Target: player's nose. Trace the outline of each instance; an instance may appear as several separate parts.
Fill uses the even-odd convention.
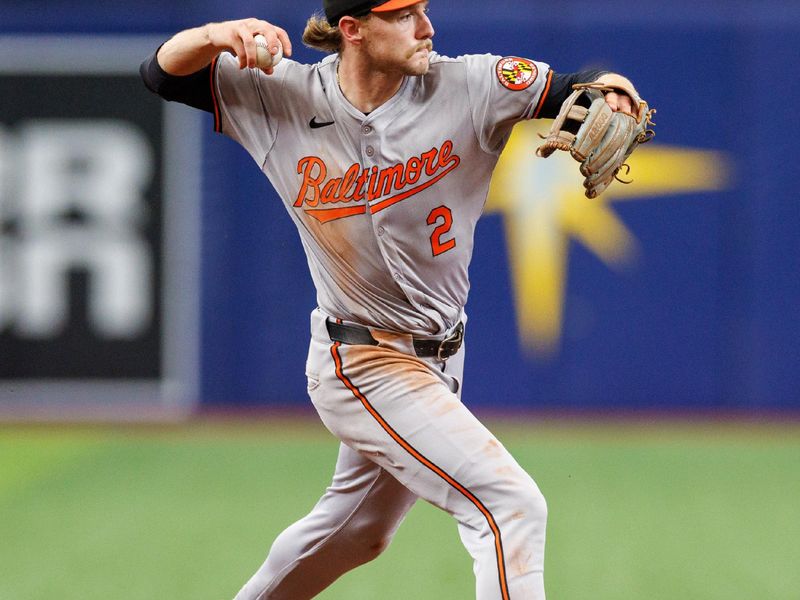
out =
[[[435,33],[435,30],[427,14],[423,13],[422,14],[421,18],[417,20],[418,25],[417,36],[420,39],[428,39],[433,37]]]

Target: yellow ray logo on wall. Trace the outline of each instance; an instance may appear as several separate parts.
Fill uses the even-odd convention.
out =
[[[545,160],[535,156],[535,148],[542,142],[539,133],[546,133],[550,122],[531,121],[517,125],[498,164],[490,189],[486,212],[503,214],[510,257],[518,320],[524,345],[538,355],[551,355],[557,350],[561,336],[568,267],[569,244],[574,240],[579,242],[611,268],[619,268],[631,262],[638,252],[637,240],[611,208],[614,202],[630,200],[648,200],[658,196],[720,190],[726,186],[725,159],[722,153],[652,144],[640,146],[630,160],[632,184],[626,185],[616,182],[597,199],[591,200],[585,197],[578,165],[567,153],[559,152]]]

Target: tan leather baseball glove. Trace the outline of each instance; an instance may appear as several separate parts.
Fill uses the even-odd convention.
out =
[[[631,170],[626,161],[639,144],[649,141],[654,137],[652,116],[656,111],[640,98],[631,82],[620,75],[605,74],[595,82],[577,84],[573,86],[574,91],[564,102],[547,136],[543,136],[544,142],[537,150],[537,155],[546,158],[557,150],[569,152],[580,164],[580,171],[584,178],[585,195],[589,198],[595,198],[605,190],[615,179],[624,183],[631,183],[620,178],[619,173],[622,169]],[[604,94],[609,91],[622,92],[631,97],[638,109],[635,115],[622,112],[614,112],[605,101]],[[589,109],[576,104],[583,94],[587,96],[590,103]]]

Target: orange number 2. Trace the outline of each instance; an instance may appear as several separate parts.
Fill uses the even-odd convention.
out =
[[[447,207],[443,205],[432,210],[428,216],[427,221],[427,225],[434,225],[438,223],[430,237],[432,251],[434,256],[440,255],[450,250],[456,246],[456,240],[453,238],[443,241],[442,236],[449,232],[453,223],[452,211]]]

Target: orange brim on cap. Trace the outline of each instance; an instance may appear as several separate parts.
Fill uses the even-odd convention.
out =
[[[374,8],[373,8],[371,12],[387,12],[402,9],[412,5],[417,4],[424,0],[390,0],[382,4]]]

